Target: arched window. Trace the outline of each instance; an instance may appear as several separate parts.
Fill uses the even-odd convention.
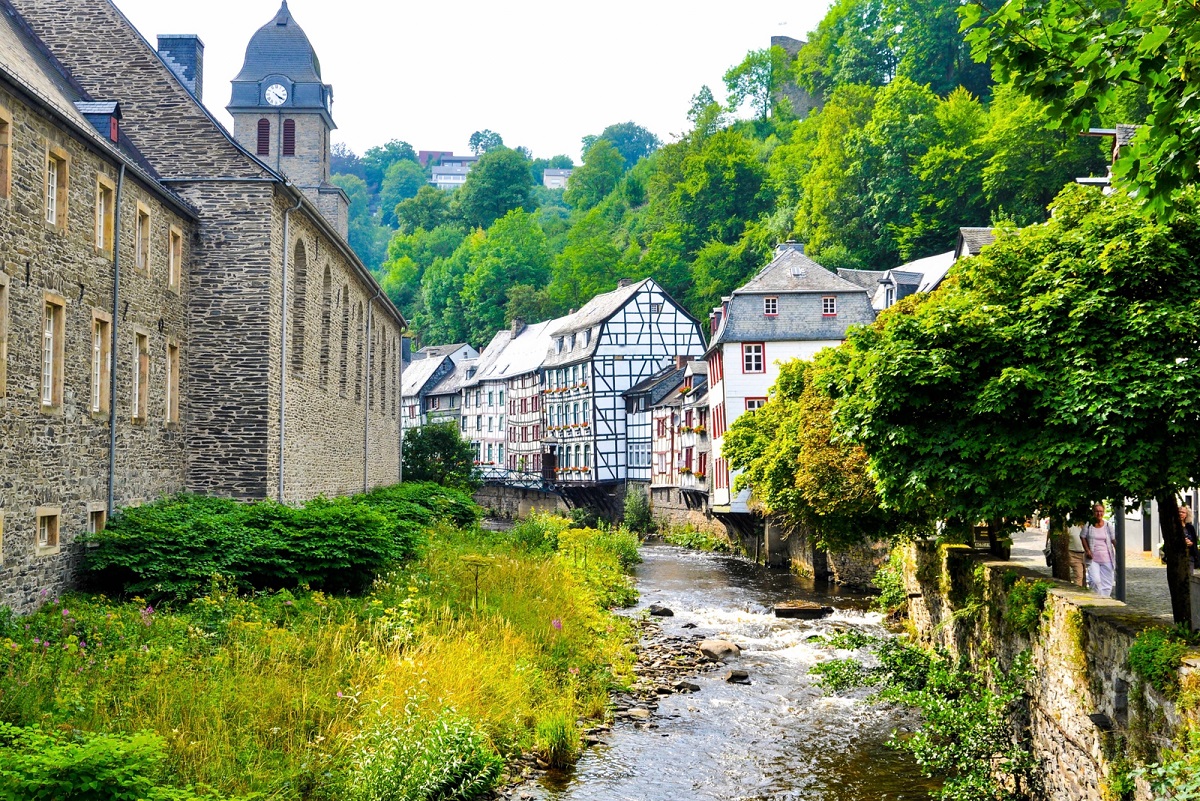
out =
[[[294,372],[303,372],[305,347],[306,322],[307,256],[303,241],[298,241],[295,246],[293,262],[292,315],[292,368]]]
[[[257,124],[257,140],[256,155],[261,156],[269,156],[270,152],[270,140],[271,136],[270,127],[270,121],[264,118],[259,120]]]
[[[288,119],[283,121],[283,127],[282,156],[295,156],[295,120]]]
[[[363,370],[364,342],[365,338],[363,330],[363,308],[361,302],[356,305],[354,316],[354,333],[356,345],[355,350],[355,388],[354,397],[356,402],[361,402],[363,398]]]
[[[348,286],[344,286],[341,291],[341,334],[339,389],[341,396],[345,397],[347,392],[347,382],[349,358],[350,310]]]
[[[329,379],[330,369],[331,349],[332,299],[331,272],[328,265],[324,268],[322,291],[322,300],[319,367],[319,383],[322,389],[327,388]]]

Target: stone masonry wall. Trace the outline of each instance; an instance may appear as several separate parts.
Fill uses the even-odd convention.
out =
[[[728,535],[726,527],[711,516],[706,508],[689,508],[685,501],[683,494],[677,487],[653,487],[650,491],[650,500],[653,517],[660,527],[685,527],[690,526],[699,531],[703,531],[726,539]]]
[[[1130,609],[1121,602],[1100,598],[1062,582],[1054,582],[1037,630],[1030,636],[1013,630],[1004,620],[1003,613],[1011,582],[1020,576],[1033,581],[1044,577],[1004,562],[983,561],[966,546],[935,547],[919,543],[907,549],[905,577],[911,622],[921,642],[946,648],[982,670],[990,658],[1007,670],[1019,653],[1029,650],[1035,673],[1029,684],[1029,724],[1042,786],[1039,797],[1053,801],[1103,801],[1121,739],[1138,759],[1153,761],[1156,749],[1171,742],[1181,721],[1175,705],[1139,680],[1127,667],[1129,650],[1139,632],[1162,621]],[[1115,725],[1115,731],[1106,734],[1088,715],[1102,713]],[[1149,801],[1150,795],[1144,782],[1139,782],[1136,801]],[[1181,670],[1185,674],[1198,672],[1190,662]]]
[[[115,190],[119,168],[73,132],[63,128],[9,87],[0,86],[0,104],[12,117],[12,184],[10,197],[0,200],[0,291],[8,290],[8,315],[0,324],[0,333],[7,329],[7,355],[0,395],[0,604],[21,612],[32,611],[43,598],[56,596],[72,585],[82,546],[75,540],[89,529],[89,513],[107,510],[109,426],[107,391],[99,414],[92,411],[92,334],[94,318],[111,320],[113,284],[111,251],[96,247],[97,176],[106,175]],[[118,506],[140,503],[184,489],[189,401],[188,271],[193,259],[191,222],[127,171],[119,212],[121,285],[117,330],[117,435],[115,501]],[[47,299],[63,303],[62,403],[47,407],[41,403],[43,318]],[[67,212],[65,228],[44,221],[47,147],[56,147],[68,157]],[[149,365],[148,402],[144,421],[132,421],[132,388],[135,365],[135,331],[148,337]],[[179,346],[181,382],[178,424],[166,420],[167,341]],[[135,267],[135,212],[139,203],[150,213],[149,273]],[[167,286],[169,231],[173,225],[183,234],[182,282],[177,291]],[[58,546],[41,549],[37,542],[37,509],[60,509]],[[108,371],[105,365],[102,387],[107,387]]]
[[[487,510],[489,515],[511,519],[524,519],[535,513],[551,513],[569,516],[570,510],[559,496],[541,491],[519,488],[489,485],[482,488],[474,495],[475,502]]]

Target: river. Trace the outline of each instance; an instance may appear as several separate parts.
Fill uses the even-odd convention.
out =
[[[808,801],[867,801],[928,799],[933,784],[922,777],[912,761],[886,744],[893,729],[913,722],[906,712],[871,705],[861,697],[828,697],[808,680],[807,669],[817,661],[841,655],[807,641],[813,635],[829,631],[831,625],[851,626],[876,634],[883,633],[879,615],[868,612],[866,598],[824,589],[779,570],[770,570],[731,557],[691,552],[665,545],[647,545],[636,573],[643,608],[655,602],[674,610],[674,617],[661,619],[665,633],[702,635],[732,640],[743,648],[740,661],[731,665],[749,671],[752,683],[748,686],[725,683],[722,670],[696,676],[697,693],[662,697],[652,728],[617,725],[603,744],[588,749],[571,772],[546,774],[531,795],[546,801],[687,801],[691,799],[750,801],[801,799]],[[770,613],[774,602],[799,598],[819,600],[836,608],[833,615],[821,621],[781,620]]]

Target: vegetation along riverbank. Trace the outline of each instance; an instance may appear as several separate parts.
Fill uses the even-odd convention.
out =
[[[630,622],[607,611],[637,598],[625,571],[637,558],[637,538],[621,530],[569,528],[568,520],[541,518],[498,533],[478,527],[478,509],[465,495],[430,484],[406,484],[347,500],[313,502],[300,509],[180,497],[132,510],[114,520],[89,553],[89,574],[97,591],[50,600],[33,616],[0,621],[0,798],[49,799],[69,797],[92,782],[97,798],[438,799],[481,797],[503,782],[507,763],[532,752],[551,765],[571,761],[580,747],[577,720],[604,720],[611,693],[626,686],[632,675],[634,632]]]

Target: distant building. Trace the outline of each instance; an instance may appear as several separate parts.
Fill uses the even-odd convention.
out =
[[[442,158],[453,156],[453,151],[420,150],[418,153],[418,163],[423,167],[427,167],[431,164],[437,165],[442,163]]]
[[[437,166],[432,168],[430,183],[437,188],[443,190],[452,190],[464,186],[470,167],[458,165],[452,166]]]
[[[781,81],[776,92],[776,101],[784,101],[789,105],[793,114],[798,118],[803,119],[813,110],[819,108],[823,99],[814,96],[806,89],[798,84],[790,73]],[[805,41],[786,36],[771,36],[771,45],[782,47],[793,63],[802,49],[807,45]]]
[[[805,256],[802,245],[788,243],[777,248],[775,258],[750,281],[726,297],[710,317],[713,338],[707,354],[713,466],[711,479],[713,512],[726,515],[749,515],[748,492],[734,493],[731,486],[734,475],[722,453],[725,431],[741,414],[766,404],[769,390],[778,377],[780,363],[796,359],[809,359],[822,349],[841,344],[850,325],[871,323],[876,316],[871,304],[872,293],[860,285],[849,282]]]
[[[568,181],[573,171],[572,169],[546,169],[543,173],[543,184],[546,188],[553,189],[566,189]]]

